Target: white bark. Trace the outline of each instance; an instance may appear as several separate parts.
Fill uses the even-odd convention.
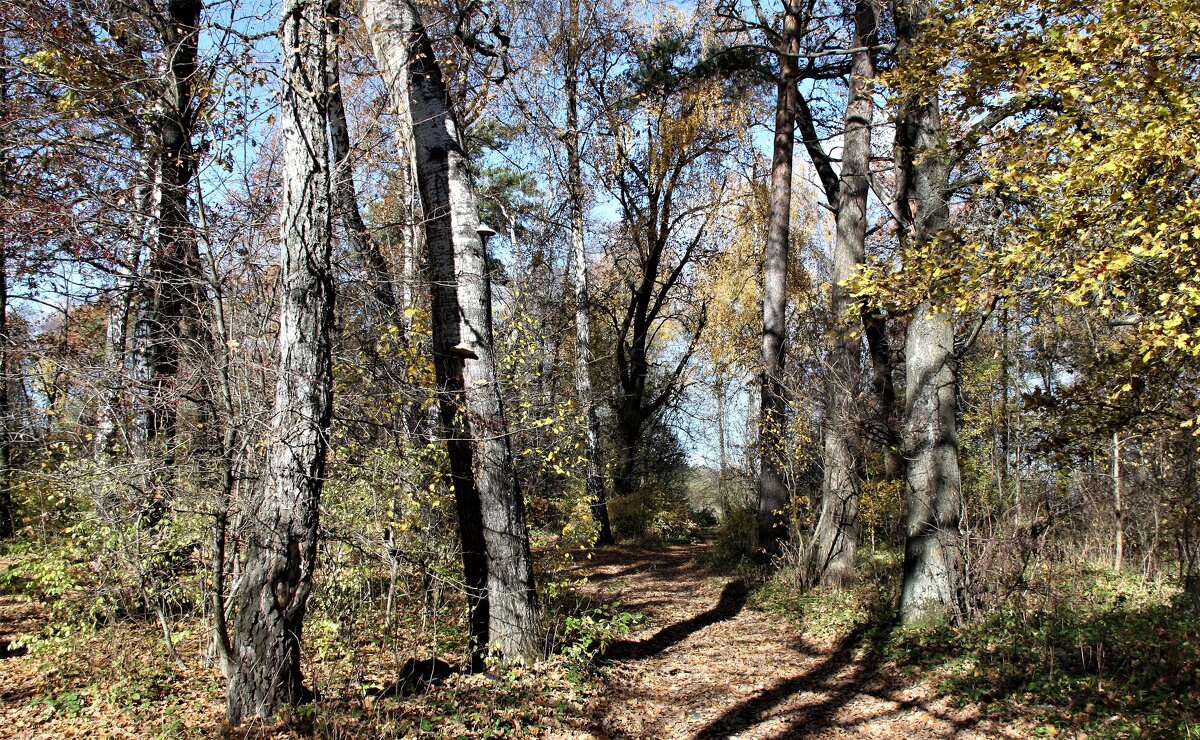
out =
[[[282,297],[279,341],[280,355],[266,481],[243,515],[249,519],[246,564],[233,600],[239,609],[232,638],[233,668],[229,683],[227,715],[233,723],[252,716],[272,717],[283,704],[294,704],[304,699],[299,660],[301,632],[316,561],[320,494],[324,479],[328,429],[332,411],[331,329],[333,323],[334,285],[331,264],[331,173],[327,121],[324,5],[317,0],[288,0],[279,32],[283,59],[282,123],[284,140],[284,193],[281,224]]]
[[[419,188],[424,209],[425,244],[432,285],[435,364],[443,390],[443,423],[454,423],[446,407],[456,405],[459,392],[465,400],[467,433],[472,442],[475,502],[460,475],[456,485],[465,550],[473,527],[481,524],[486,560],[487,642],[504,660],[534,660],[540,653],[537,610],[523,500],[517,486],[497,377],[492,335],[488,260],[479,232],[478,207],[445,83],[415,6],[408,0],[364,0],[361,9],[396,115],[413,122],[413,138]]]

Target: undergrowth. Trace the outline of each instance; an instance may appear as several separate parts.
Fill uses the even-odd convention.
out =
[[[863,581],[849,590],[799,589],[795,570],[783,567],[758,583],[750,598],[753,606],[790,619],[810,637],[854,647],[859,656],[869,655],[890,673],[927,678],[938,695],[978,705],[985,715],[1025,720],[1036,734],[1051,736],[1067,730],[1081,737],[1200,737],[1200,616],[1193,601],[1169,585],[1091,565],[1040,569],[1038,590],[1024,592],[961,625],[897,626],[895,608],[898,583],[888,562],[895,554],[870,555],[860,565]]]

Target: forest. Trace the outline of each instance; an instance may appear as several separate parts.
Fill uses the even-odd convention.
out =
[[[0,736],[413,738],[1200,737],[1200,7],[1190,0],[118,0],[15,0],[0,4]]]

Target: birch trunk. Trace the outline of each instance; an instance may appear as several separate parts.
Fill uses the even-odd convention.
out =
[[[569,0],[566,61],[565,90],[567,109],[567,129],[564,139],[567,151],[567,172],[573,259],[575,269],[574,282],[576,304],[575,311],[576,344],[575,363],[576,391],[585,423],[586,455],[585,485],[593,516],[599,528],[597,544],[606,545],[614,543],[608,512],[604,480],[599,421],[596,411],[590,373],[592,362],[589,310],[590,306],[584,228],[585,199],[580,152],[578,81],[579,65],[579,0]]]
[[[326,12],[330,24],[327,55],[328,73],[329,131],[333,164],[333,194],[337,212],[351,247],[361,262],[374,302],[371,313],[375,316],[376,325],[381,327],[393,320],[397,302],[391,270],[378,244],[370,235],[360,210],[354,180],[348,124],[341,90],[339,53],[341,0],[329,0]]]
[[[306,698],[300,670],[301,631],[316,562],[320,495],[324,479],[328,429],[332,412],[331,329],[333,321],[334,287],[331,266],[331,167],[327,137],[326,30],[323,3],[316,0],[290,0],[285,4],[279,32],[283,63],[282,119],[284,139],[284,192],[281,227],[282,295],[279,344],[280,358],[265,484],[243,514],[247,519],[246,564],[233,598],[239,609],[232,634],[233,669],[229,681],[227,716],[233,724],[250,717],[271,718],[283,704],[295,704]]]
[[[835,323],[834,342],[830,356],[827,420],[824,449],[824,473],[821,509],[814,536],[815,570],[821,585],[843,587],[854,581],[859,495],[859,438],[855,405],[861,368],[859,331],[846,318],[854,300],[845,284],[865,260],[866,212],[870,173],[872,104],[870,85],[874,75],[874,59],[869,49],[876,41],[876,16],[872,0],[860,0],[855,7],[855,36],[851,47],[864,50],[853,54],[845,118],[843,154],[836,204],[836,233],[833,257],[831,315]]]
[[[803,32],[799,9],[794,1],[788,0],[785,5],[781,43],[779,54],[780,74],[777,89],[777,102],[771,176],[771,194],[763,268],[763,305],[761,399],[759,426],[758,526],[760,547],[770,554],[777,554],[787,533],[783,510],[786,504],[787,491],[784,476],[784,448],[783,437],[787,422],[787,405],[783,383],[785,360],[786,310],[786,282],[789,253],[792,182],[799,72],[797,55]]]
[[[424,208],[425,246],[431,284],[434,357],[444,431],[449,439],[470,440],[471,445],[449,445],[472,611],[473,665],[478,669],[483,648],[491,647],[503,660],[532,660],[539,656],[538,618],[523,500],[518,489],[497,377],[492,339],[490,286],[485,248],[479,233],[478,208],[446,86],[415,6],[408,0],[364,0],[361,9],[397,113],[412,121],[418,184]],[[486,590],[480,595],[477,574],[480,538],[486,574]],[[479,625],[486,618],[486,640],[480,642]],[[398,94],[407,73],[407,100]]]
[[[905,455],[908,459],[908,504],[904,572],[900,606],[901,621],[908,623],[958,617],[961,561],[960,534],[961,485],[958,458],[956,420],[956,376],[953,320],[942,308],[925,301],[917,307],[908,326],[905,351],[906,371]],[[911,215],[911,237],[918,248],[936,249],[934,240],[949,220],[947,197],[949,171],[942,137],[937,88],[910,95],[903,103],[897,121],[897,161],[902,174],[896,195],[903,211]],[[901,58],[910,51],[919,34],[918,26],[928,13],[926,0],[919,0],[897,15],[898,49]]]

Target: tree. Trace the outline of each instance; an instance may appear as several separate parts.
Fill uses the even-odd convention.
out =
[[[903,582],[900,603],[901,618],[906,624],[959,614],[961,561],[959,521],[961,505],[961,484],[958,458],[954,323],[948,307],[926,299],[917,306],[908,325],[905,350],[906,378],[905,453],[908,462],[908,505]],[[901,234],[919,250],[932,254],[933,261],[944,255],[945,241],[938,241],[949,220],[949,166],[942,129],[938,86],[935,82],[918,86],[902,98],[896,116],[896,201],[903,220]],[[921,24],[930,14],[930,3],[918,0],[896,11],[897,53],[902,65],[917,48],[922,36]]]
[[[845,111],[841,168],[837,181],[830,177],[830,162],[816,137],[807,104],[803,107],[805,142],[826,185],[826,195],[836,214],[836,230],[830,291],[831,295],[832,344],[829,358],[824,455],[824,473],[820,511],[813,539],[813,568],[821,584],[841,587],[854,579],[860,470],[857,401],[860,378],[861,339],[854,309],[855,301],[848,283],[864,262],[867,227],[867,206],[871,173],[871,127],[874,105],[871,95],[878,27],[874,0],[859,0],[854,7],[854,29],[850,47],[853,51]]]
[[[332,404],[331,330],[333,325],[334,287],[331,266],[332,230],[332,163],[329,155],[327,25],[324,3],[316,0],[290,0],[284,5],[279,34],[283,62],[282,121],[284,140],[284,197],[280,231],[283,296],[280,319],[280,354],[266,479],[250,503],[246,564],[232,600],[239,610],[234,625],[226,716],[233,724],[251,716],[272,717],[281,706],[301,702],[306,696],[300,669],[301,634],[317,558],[319,513]]]
[[[607,505],[601,446],[600,427],[591,380],[592,357],[590,319],[591,302],[589,294],[587,258],[585,246],[585,194],[580,150],[581,142],[579,84],[582,39],[580,25],[581,4],[579,0],[567,0],[567,16],[564,31],[564,90],[566,106],[566,129],[561,137],[567,150],[567,191],[569,203],[572,253],[574,269],[576,349],[575,356],[576,391],[585,425],[586,451],[585,485],[594,517],[599,527],[598,543],[604,545],[614,543]]]
[[[494,649],[503,660],[532,660],[540,654],[537,605],[523,499],[517,485],[503,404],[498,385],[492,333],[491,296],[488,261],[480,230],[479,213],[458,126],[437,59],[416,7],[407,0],[366,0],[361,9],[397,114],[413,123],[417,178],[425,219],[425,246],[431,290],[434,364],[437,378],[443,435],[447,441],[458,513],[470,613],[473,670],[481,670],[487,649]]]
[[[12,469],[11,450],[13,431],[13,418],[9,394],[11,363],[9,359],[11,341],[8,326],[8,292],[9,272],[8,243],[0,244],[0,540],[11,538],[16,530],[16,515],[12,493]],[[7,153],[11,145],[0,133],[0,233],[7,233],[7,220],[8,202],[12,196],[10,189],[11,167]],[[9,107],[10,103],[9,82],[10,66],[5,31],[0,28],[0,120],[8,121],[10,117]]]
[[[710,253],[711,224],[716,215],[726,184],[717,164],[735,145],[738,108],[723,98],[727,90],[696,65],[694,39],[680,28],[667,28],[637,51],[629,73],[616,80],[592,78],[612,141],[606,184],[620,207],[619,239],[609,247],[618,294],[608,312],[615,333],[616,397],[613,401],[619,454],[614,471],[614,494],[625,498],[635,493],[642,432],[678,395],[707,318],[701,295],[687,290],[693,267]],[[673,358],[667,351],[670,336],[675,337]]]
[[[341,0],[329,0],[327,14],[330,19],[329,50],[326,55],[329,66],[329,107],[330,135],[334,167],[334,192],[337,214],[342,222],[347,241],[360,261],[370,286],[373,303],[369,312],[375,319],[373,328],[377,331],[383,328],[397,310],[398,304],[391,269],[378,243],[369,232],[359,206],[358,193],[354,181],[350,139],[340,77],[339,49],[341,42]]]
[[[762,358],[759,428],[759,471],[758,480],[759,544],[767,553],[776,554],[787,533],[783,512],[787,499],[787,489],[782,470],[782,436],[787,423],[787,402],[784,388],[786,293],[796,119],[800,70],[799,54],[807,20],[804,6],[797,0],[785,0],[781,32],[773,39],[778,59],[778,71],[775,131],[770,179],[770,205],[763,265]]]
[[[163,82],[153,140],[157,147],[157,179],[156,228],[145,273],[139,279],[140,296],[134,331],[133,377],[137,399],[131,433],[133,452],[147,475],[142,489],[148,493],[147,510],[150,523],[161,517],[169,504],[177,417],[178,389],[174,387],[179,374],[180,353],[187,334],[203,332],[198,318],[200,269],[196,235],[189,216],[189,196],[197,162],[192,140],[197,111],[194,95],[198,48],[198,28],[202,5],[200,0],[170,0],[159,24],[167,73]]]

